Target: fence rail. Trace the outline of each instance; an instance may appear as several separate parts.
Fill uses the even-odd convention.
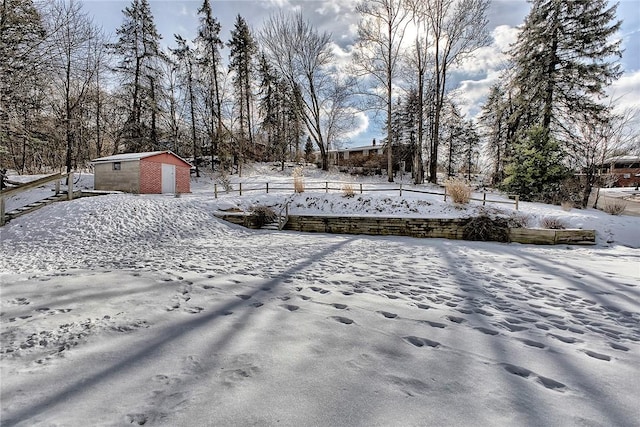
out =
[[[347,187],[350,186],[353,192],[361,194],[368,192],[393,192],[398,191],[401,197],[403,192],[407,192],[442,196],[445,202],[450,195],[444,187],[444,192],[438,192],[405,187],[401,184],[387,188],[382,188],[378,187],[372,188],[366,188],[361,184],[355,184],[340,182],[324,182],[324,186],[318,186],[318,183],[311,183],[316,186],[311,186],[305,185],[304,191],[322,191],[326,193],[333,191],[345,192]],[[220,193],[226,194],[237,193],[241,196],[250,192],[270,192],[277,191],[296,192],[295,186],[274,186],[267,183],[261,184],[251,184],[248,188],[246,184],[239,183],[237,189],[220,189],[218,184],[214,184],[214,195],[217,199]],[[487,192],[482,192],[482,198],[471,197],[470,200],[481,202],[484,206],[488,203],[505,204],[514,205],[515,209],[519,209],[519,195],[506,195],[511,200],[503,200],[487,199]]]
[[[60,173],[56,173],[33,181],[28,182],[12,188],[4,189],[0,191],[0,226],[3,226],[6,222],[5,201],[6,199],[15,195],[47,184],[55,181],[55,195],[61,194],[60,187],[60,181],[63,179],[68,177],[67,199],[72,201],[73,195],[73,173],[64,174]]]

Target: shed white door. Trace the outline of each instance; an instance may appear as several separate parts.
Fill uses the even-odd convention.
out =
[[[162,193],[175,193],[176,187],[176,166],[169,164],[162,164]]]

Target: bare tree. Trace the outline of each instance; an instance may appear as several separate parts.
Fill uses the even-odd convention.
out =
[[[424,7],[417,11],[422,15],[419,19],[427,23],[432,40],[433,60],[433,114],[430,133],[429,156],[429,182],[437,183],[439,132],[442,110],[446,101],[447,87],[447,80],[454,66],[466,58],[479,48],[489,43],[489,37],[486,29],[487,23],[486,12],[489,6],[490,0],[427,0]]]
[[[328,170],[328,148],[339,139],[353,119],[353,114],[346,114],[349,108],[349,85],[339,77],[338,72],[332,66],[334,57],[330,47],[330,34],[317,32],[309,22],[303,19],[301,12],[290,15],[281,13],[271,16],[265,23],[261,36],[265,52],[271,64],[288,83],[294,93],[299,94],[293,98],[302,105],[300,111],[309,135],[321,152],[323,170]]]
[[[386,108],[387,152],[387,167],[388,181],[393,183],[393,159],[391,143],[392,139],[392,128],[391,124],[393,104],[393,83],[399,70],[400,56],[405,30],[409,22],[408,18],[409,14],[408,10],[403,7],[402,0],[367,0],[358,4],[356,8],[361,17],[358,27],[358,41],[355,56],[355,67],[361,77],[370,79],[375,89],[369,93],[376,101],[377,108]],[[382,88],[381,92],[375,90]]]
[[[70,172],[74,165],[73,153],[76,145],[82,143],[76,135],[80,130],[82,123],[80,110],[85,104],[98,69],[100,51],[105,42],[89,16],[82,9],[82,4],[74,0],[68,1],[57,0],[51,7],[52,25],[54,29],[51,38],[53,89],[60,94],[61,108],[54,105],[54,110],[59,111],[59,119],[63,122],[65,147],[65,161],[66,171]],[[84,160],[89,159],[75,159],[75,161]]]
[[[582,207],[587,207],[592,189],[597,184],[599,176],[599,169],[608,158],[632,151],[640,136],[635,125],[638,119],[638,110],[628,109],[618,114],[611,113],[597,121],[589,120],[589,114],[580,115],[571,127],[571,138],[568,142],[568,151],[574,166],[578,168],[582,176],[582,196],[581,201]],[[605,111],[612,111],[611,106]]]

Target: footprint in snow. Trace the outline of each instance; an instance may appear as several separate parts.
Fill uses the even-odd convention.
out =
[[[629,351],[629,348],[625,346],[615,343],[610,343],[611,348],[616,349],[614,350],[625,351]]]
[[[585,353],[589,356],[596,359],[606,361],[610,361],[611,359],[611,357],[607,355],[588,350],[585,350]]]
[[[295,311],[299,309],[299,306],[287,304],[288,305],[282,305],[284,308],[291,312]]]
[[[525,345],[538,348],[543,349],[546,347],[544,344],[537,341],[526,339],[521,339],[521,340]]]
[[[377,311],[386,318],[393,319],[398,317],[398,315],[394,313],[383,311]]]
[[[408,337],[403,337],[404,340],[413,345],[417,347],[422,347],[426,346],[434,348],[440,347],[438,346],[442,345],[438,342],[430,340],[425,338],[413,336],[406,336]]]
[[[340,316],[331,316],[331,318],[339,322],[340,323],[348,325],[353,324],[354,322],[352,319]]]
[[[347,308],[348,307],[346,304],[336,303],[332,304],[332,305],[334,308],[342,310]]]
[[[481,327],[477,327],[473,329],[475,329],[485,334],[494,336],[499,334],[499,332],[495,330],[489,328]]]
[[[244,299],[242,300],[247,300],[251,298],[251,296],[249,295],[241,294],[237,294],[239,295],[235,295],[239,298]]]
[[[465,320],[466,319],[459,317],[450,315],[446,317],[448,320],[454,323],[460,324],[464,322]]]

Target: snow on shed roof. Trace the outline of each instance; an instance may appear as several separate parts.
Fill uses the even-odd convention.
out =
[[[174,153],[168,150],[163,151],[144,152],[138,153],[126,153],[103,157],[92,160],[92,163],[104,163],[126,161],[136,161],[145,158],[167,153],[179,158],[181,160],[190,165],[191,164]]]

